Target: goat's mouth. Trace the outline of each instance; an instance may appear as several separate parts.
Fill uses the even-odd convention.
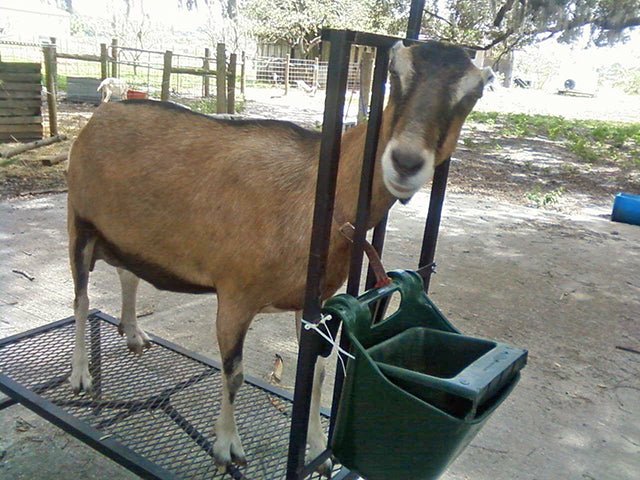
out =
[[[414,188],[410,188],[403,185],[391,179],[385,177],[385,183],[388,190],[395,196],[399,198],[407,198],[413,195],[415,192]]]
[[[394,164],[393,155],[395,145],[388,145],[392,148],[387,148],[383,154],[382,161],[383,181],[387,190],[395,197],[401,201],[407,201],[429,181],[433,177],[434,169],[434,152],[427,150],[422,150],[419,154],[421,161],[415,163],[416,167],[412,168],[410,173],[397,168]]]

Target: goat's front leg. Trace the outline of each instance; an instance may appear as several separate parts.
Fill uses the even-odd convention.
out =
[[[117,269],[121,285],[122,299],[121,319],[118,328],[119,335],[126,335],[127,345],[130,351],[136,354],[142,354],[144,349],[148,349],[151,345],[149,337],[137,326],[136,307],[136,296],[139,279],[136,275],[122,268]]]
[[[218,311],[216,325],[217,336],[223,364],[223,373],[221,410],[215,427],[216,439],[213,450],[216,463],[221,466],[226,466],[234,462],[241,465],[246,464],[246,458],[238,432],[234,415],[234,402],[238,391],[243,383],[242,353],[245,336],[255,312],[246,310],[243,306],[243,302],[233,302],[218,295]]]
[[[309,448],[307,463],[318,457],[327,447],[327,437],[321,422],[320,412],[321,402],[322,387],[325,376],[325,370],[326,358],[319,356],[316,361],[311,402],[307,441]],[[331,459],[327,459],[318,467],[317,471],[322,475],[330,477],[333,465]],[[300,341],[302,312],[296,311],[296,324],[298,336],[298,341]]]
[[[95,243],[95,238],[88,235],[85,231],[79,230],[74,219],[70,219],[69,232],[70,240],[69,244],[70,254],[70,263],[74,284],[75,297],[74,302],[75,332],[75,342],[72,360],[72,368],[69,380],[73,390],[77,393],[83,390],[89,392],[92,386],[92,379],[89,370],[89,363],[85,335],[89,305],[88,292],[88,286],[91,260]]]

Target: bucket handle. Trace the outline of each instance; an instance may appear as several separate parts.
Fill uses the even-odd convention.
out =
[[[345,294],[334,297],[327,301],[324,308],[325,312],[338,317],[345,323],[347,331],[352,338],[358,341],[366,348],[395,335],[409,328],[418,326],[459,333],[429,299],[424,291],[422,278],[417,272],[408,270],[395,270],[388,273],[393,282],[388,285],[372,289],[357,298]],[[399,309],[379,323],[373,325],[372,311],[376,303],[389,297],[395,292],[399,292],[401,296]]]

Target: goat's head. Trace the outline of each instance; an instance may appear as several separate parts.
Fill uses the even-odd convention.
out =
[[[389,68],[391,85],[390,102],[393,113],[391,138],[382,155],[383,178],[386,187],[398,200],[407,200],[432,178],[435,168],[453,153],[464,121],[482,94],[485,86],[494,77],[490,67],[483,70],[476,67],[462,48],[435,42],[406,47],[399,41],[391,50]]]

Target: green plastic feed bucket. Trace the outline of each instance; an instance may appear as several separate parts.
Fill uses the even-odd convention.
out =
[[[448,321],[424,293],[421,277],[415,272],[398,271],[390,273],[393,284],[366,293],[357,299],[348,295],[340,295],[329,300],[325,306],[324,312],[341,319],[352,343],[353,359],[349,360],[332,442],[333,453],[343,465],[368,480],[394,480],[398,479],[429,480],[438,478],[474,437],[492,413],[509,394],[519,379],[519,372],[526,363],[526,351],[488,340],[464,336]],[[397,291],[401,294],[400,309],[378,324],[372,325],[371,311],[378,302]]]

